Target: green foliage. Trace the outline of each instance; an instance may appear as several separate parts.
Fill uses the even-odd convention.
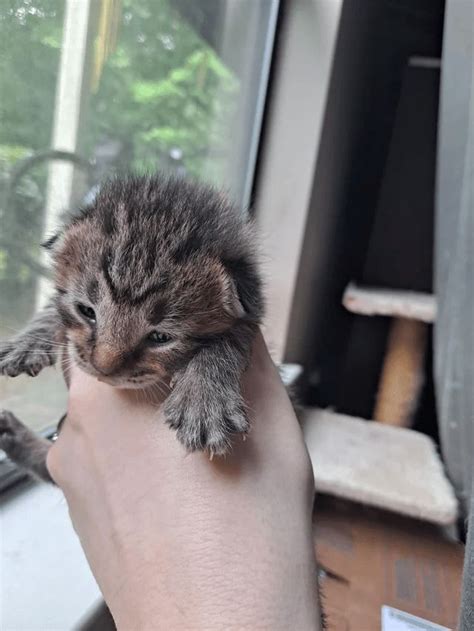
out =
[[[60,51],[44,41],[53,38],[60,42],[63,18],[63,2],[56,0],[1,0],[0,6],[0,145],[18,145],[36,150],[48,147],[50,143],[51,124]]]
[[[213,49],[203,41],[173,8],[168,0],[148,0],[144,1],[124,0],[122,20],[117,49],[108,60],[101,77],[99,91],[90,97],[90,113],[84,144],[90,151],[97,138],[117,138],[130,148],[130,158],[126,165],[136,169],[166,166],[167,156],[172,149],[179,148],[183,155],[183,164],[187,171],[197,177],[222,181],[223,156],[226,149],[226,126],[234,113],[238,84],[237,80],[221,61]]]

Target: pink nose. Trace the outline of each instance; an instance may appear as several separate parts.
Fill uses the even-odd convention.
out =
[[[97,346],[91,359],[92,366],[103,376],[109,376],[117,372],[120,367],[122,360],[122,354],[111,346],[103,344]]]

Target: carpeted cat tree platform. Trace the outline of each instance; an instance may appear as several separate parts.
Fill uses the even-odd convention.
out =
[[[303,426],[305,438],[313,466],[316,490],[328,494],[445,526],[456,522],[458,508],[457,501],[453,490],[445,474],[434,443],[429,437],[414,430],[373,422],[318,409],[306,409]]]
[[[442,525],[455,524],[458,514],[458,505],[453,488],[446,475],[434,441],[428,436],[409,428],[412,414],[417,405],[420,391],[423,350],[410,335],[408,339],[403,336],[394,337],[388,348],[379,387],[376,422],[317,409],[306,409],[303,428],[314,471],[316,490],[342,498]],[[436,304],[433,296],[411,292],[360,288],[350,285],[345,293],[343,301],[347,309],[359,314],[390,317],[397,323],[407,322],[409,326],[433,322],[436,317]]]

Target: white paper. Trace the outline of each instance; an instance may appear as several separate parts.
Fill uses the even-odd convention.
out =
[[[381,612],[382,631],[452,631],[446,627],[439,625],[394,608],[383,605]]]

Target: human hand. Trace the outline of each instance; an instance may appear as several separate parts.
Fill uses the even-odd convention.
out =
[[[306,630],[319,629],[316,576],[311,527],[311,516],[314,487],[311,467],[298,423],[284,388],[260,335],[255,344],[251,365],[243,379],[243,391],[253,427],[245,443],[237,436],[231,455],[210,461],[206,453],[187,454],[164,422],[159,399],[150,400],[134,391],[118,390],[101,383],[76,368],[71,371],[68,418],[48,456],[48,469],[66,496],[72,520],[94,574],[119,629],[228,630],[237,629]]]

